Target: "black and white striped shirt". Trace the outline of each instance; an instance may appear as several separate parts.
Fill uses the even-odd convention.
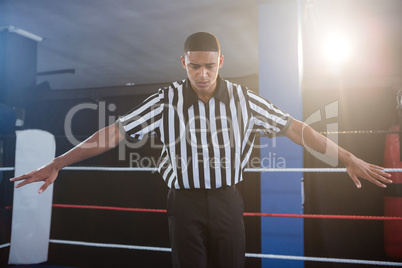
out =
[[[144,135],[155,132],[163,144],[158,170],[169,187],[177,189],[213,189],[236,184],[242,180],[242,172],[251,154],[257,129],[271,137],[282,135],[290,124],[292,118],[287,114],[266,100],[246,88],[218,77],[216,90],[213,97],[206,103],[200,100],[192,88],[188,80],[174,82],[168,87],[159,89],[158,93],[152,95],[132,111],[117,121],[122,133],[140,140]]]

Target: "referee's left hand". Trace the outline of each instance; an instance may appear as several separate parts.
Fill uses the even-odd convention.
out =
[[[384,172],[384,168],[376,165],[370,164],[362,160],[351,154],[350,159],[345,164],[347,172],[357,188],[361,188],[361,183],[359,178],[365,179],[374,184],[380,187],[385,188],[387,183],[392,183],[392,180],[388,179],[392,176],[388,173]]]

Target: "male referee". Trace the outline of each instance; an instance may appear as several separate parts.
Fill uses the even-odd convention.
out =
[[[23,180],[16,188],[37,181],[45,181],[39,190],[40,194],[56,179],[59,171],[64,167],[102,153],[116,146],[127,136],[140,139],[148,133],[155,132],[163,144],[159,172],[169,188],[167,205],[173,264],[174,267],[243,267],[245,255],[245,237],[243,221],[243,203],[242,198],[235,185],[242,180],[242,173],[253,147],[256,131],[261,131],[271,137],[286,136],[299,145],[307,146],[319,152],[331,154],[345,165],[349,175],[357,187],[362,187],[358,178],[363,178],[381,187],[386,187],[384,183],[391,183],[390,175],[384,172],[382,167],[367,163],[337,145],[261,97],[244,87],[222,79],[218,74],[224,60],[218,40],[214,35],[204,32],[198,32],[189,36],[185,42],[181,63],[187,74],[187,80],[174,82],[169,86],[161,89],[115,123],[97,132],[80,144],[43,167],[24,175],[11,179],[11,181]],[[101,141],[106,141],[106,146],[100,146]],[[89,144],[98,144],[99,146],[86,146]]]

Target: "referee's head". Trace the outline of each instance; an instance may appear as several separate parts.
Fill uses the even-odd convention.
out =
[[[191,34],[186,40],[184,46],[184,54],[185,54],[190,51],[206,51],[219,52],[220,55],[220,45],[218,40],[216,36],[210,33],[206,32],[196,32],[198,33]]]
[[[223,56],[220,52],[220,47],[218,39],[213,34],[206,32],[198,32],[189,36],[186,40],[184,46],[184,56],[181,57],[182,66],[186,70],[188,79],[194,91],[200,99],[206,102],[212,97],[217,87],[217,79],[219,70],[223,64]]]

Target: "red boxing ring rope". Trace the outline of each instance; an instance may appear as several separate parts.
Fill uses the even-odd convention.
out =
[[[292,214],[270,213],[256,213],[246,212],[243,216],[249,216],[272,217],[277,217],[300,218],[310,218],[333,219],[342,219],[365,220],[393,220],[402,221],[402,217],[396,217],[374,216],[367,216],[345,215],[324,215],[302,214]],[[103,210],[123,211],[140,212],[147,212],[166,213],[166,209],[156,209],[134,208],[127,208],[119,207],[103,206],[81,205],[57,204],[53,204],[53,207],[64,208],[94,209]]]

